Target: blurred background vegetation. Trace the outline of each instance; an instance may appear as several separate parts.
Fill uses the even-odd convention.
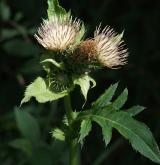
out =
[[[29,103],[20,108],[19,105],[23,95],[26,86],[35,79],[37,75],[43,74],[41,66],[39,64],[39,59],[42,48],[36,41],[33,36],[41,22],[42,18],[46,18],[46,14],[47,4],[46,0],[0,0],[0,165],[67,165],[68,152],[65,144],[51,139],[50,131],[54,127],[60,126],[60,122],[64,115],[63,104],[63,100],[49,104],[38,104],[34,99]],[[92,74],[97,81],[97,87],[90,91],[88,101],[86,107],[102,93],[111,83],[120,82],[120,92],[126,85],[129,90],[129,99],[126,106],[137,104],[143,105],[148,108],[137,118],[149,125],[160,147],[160,79],[159,75],[160,55],[160,44],[159,40],[160,36],[160,0],[154,0],[150,1],[144,0],[100,0],[96,1],[90,0],[60,0],[61,5],[68,10],[71,8],[73,15],[84,20],[88,30],[86,37],[92,37],[94,29],[101,22],[103,27],[108,24],[118,32],[125,30],[124,38],[130,53],[128,65],[119,70],[102,70]],[[82,149],[81,160],[82,165],[114,165],[118,163],[120,165],[153,165],[153,163],[139,154],[132,150],[128,142],[121,138],[118,133],[114,132],[112,141],[107,149],[103,145],[100,128],[94,125],[94,129],[86,140]],[[78,87],[73,93],[72,98],[75,105],[73,105],[75,110],[79,110],[83,103],[83,99],[79,92]]]

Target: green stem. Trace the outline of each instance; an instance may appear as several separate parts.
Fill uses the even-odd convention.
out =
[[[70,159],[69,157],[69,159],[70,165],[78,165],[78,143],[77,139],[73,139],[72,137],[69,137],[68,141],[69,140]],[[66,115],[67,117],[70,130],[72,131],[72,123],[74,119],[73,118],[73,113],[71,104],[71,100],[69,95],[68,95],[64,97],[64,102],[66,113]]]
[[[64,97],[64,102],[66,114],[68,121],[70,128],[71,126],[71,125],[73,118],[72,113],[73,113],[71,104],[71,100],[69,95],[68,95]]]
[[[78,146],[77,139],[74,139],[70,141],[70,165],[78,165],[79,164],[78,161]]]

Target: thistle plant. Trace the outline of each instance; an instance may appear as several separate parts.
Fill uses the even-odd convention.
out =
[[[72,109],[70,94],[74,89],[76,85],[80,85],[81,92],[86,102],[88,91],[92,88],[96,86],[96,82],[90,75],[90,73],[103,68],[109,68],[113,69],[118,68],[127,63],[128,52],[123,41],[123,31],[121,34],[117,34],[113,29],[107,26],[104,29],[98,26],[94,33],[94,38],[84,39],[85,32],[86,32],[84,23],[79,19],[71,17],[71,12],[66,12],[66,10],[60,6],[58,0],[48,0],[48,18],[44,19],[35,36],[40,45],[44,48],[41,57],[41,62],[46,74],[46,78],[39,77],[26,88],[25,95],[21,103],[22,104],[28,102],[33,97],[40,103],[50,102],[64,97],[65,110],[66,114],[62,122],[64,127],[60,128],[54,128],[52,132],[52,137],[56,139],[67,143],[70,151],[70,165],[78,165],[78,147],[79,145],[83,146],[84,140],[91,130],[93,121],[101,127],[106,148],[112,137],[112,128],[116,129],[124,138],[128,140],[133,148],[140,153],[156,163],[160,163],[160,152],[157,144],[152,134],[146,125],[134,119],[134,116],[144,110],[144,106],[133,106],[127,109],[123,108],[128,96],[128,90],[126,89],[114,100],[112,99],[118,86],[118,83],[111,85],[97,100],[93,102],[89,109],[81,108],[81,111],[77,112]]]

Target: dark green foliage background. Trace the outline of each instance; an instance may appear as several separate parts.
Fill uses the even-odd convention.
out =
[[[68,151],[63,143],[54,141],[51,138],[50,131],[52,127],[60,126],[60,122],[64,113],[63,106],[63,100],[50,104],[38,104],[33,100],[21,108],[21,111],[25,111],[33,116],[38,123],[41,131],[40,140],[33,144],[33,153],[29,156],[23,151],[11,147],[10,143],[15,139],[22,138],[24,135],[18,128],[15,115],[15,110],[19,105],[24,93],[25,86],[35,79],[37,75],[44,75],[39,64],[39,56],[42,49],[33,36],[41,22],[42,18],[46,18],[47,1],[43,0],[0,0],[0,92],[0,165],[39,165],[44,164],[48,165],[59,164],[67,164]],[[92,74],[97,81],[97,88],[90,90],[88,102],[85,107],[89,107],[90,103],[94,100],[112,83],[120,81],[120,91],[127,85],[129,92],[129,99],[125,107],[137,104],[143,105],[148,108],[137,118],[146,123],[151,129],[160,147],[160,79],[159,75],[160,53],[160,47],[159,43],[160,33],[160,0],[154,0],[150,1],[144,0],[101,0],[97,1],[89,0],[60,0],[61,5],[68,10],[71,8],[73,15],[84,20],[88,30],[87,37],[92,37],[95,28],[101,22],[103,27],[108,24],[120,33],[125,29],[124,38],[130,53],[128,65],[119,70],[115,70],[105,69]],[[106,150],[102,141],[101,131],[98,126],[94,125],[93,129],[86,141],[82,151],[82,165],[88,165],[93,164],[99,158],[101,164],[115,165],[118,161],[118,165],[153,165],[153,163],[139,154],[132,150],[126,141],[120,137],[118,133],[114,132],[112,141]],[[79,110],[83,103],[83,98],[79,93],[78,87],[72,95],[74,109]]]

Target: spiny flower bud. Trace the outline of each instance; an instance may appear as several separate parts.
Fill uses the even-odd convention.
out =
[[[115,33],[113,29],[112,29],[108,26],[101,31],[99,26],[98,30],[97,28],[94,34],[94,39],[96,47],[97,54],[95,54],[98,61],[105,66],[109,67],[110,68],[117,68],[118,66],[125,65],[127,62],[126,57],[127,59],[128,55],[127,49],[124,49],[124,41],[122,40],[123,34],[123,33],[119,35]]]
[[[55,51],[59,51],[61,52],[65,50],[70,46],[76,42],[76,38],[79,34],[80,28],[81,30],[81,25],[80,20],[76,19],[73,20],[71,16],[63,16],[65,17],[59,16],[55,16],[48,20],[43,20],[43,22],[41,25],[38,30],[38,34],[35,35],[35,37],[41,45],[47,49]]]

